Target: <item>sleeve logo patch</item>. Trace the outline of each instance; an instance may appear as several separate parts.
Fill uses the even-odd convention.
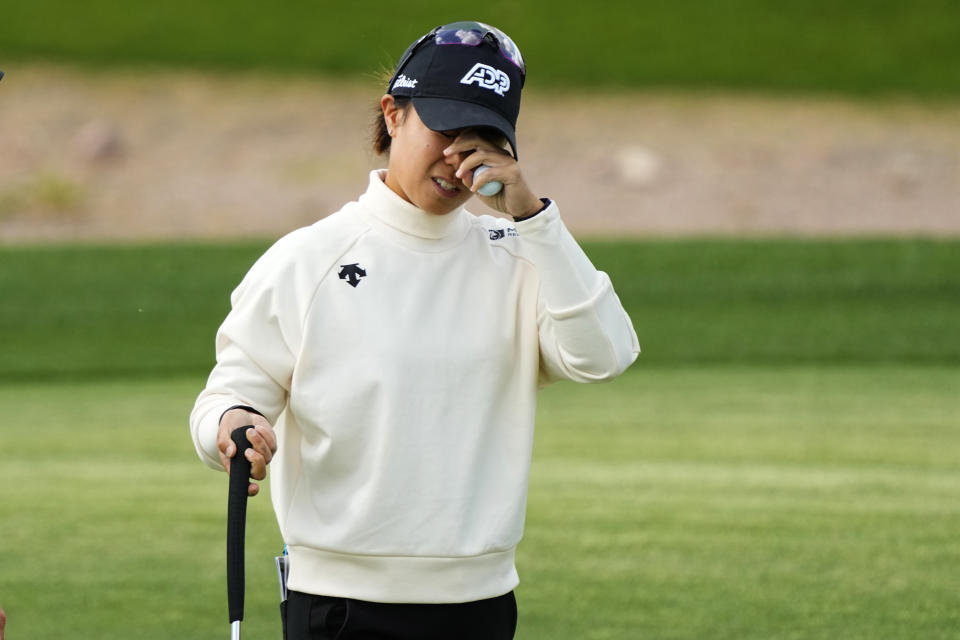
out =
[[[490,241],[499,240],[508,237],[518,237],[519,235],[515,228],[511,227],[503,229],[488,229],[489,237]]]

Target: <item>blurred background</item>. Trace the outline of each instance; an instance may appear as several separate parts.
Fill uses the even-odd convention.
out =
[[[566,2],[487,2],[474,16],[503,28],[519,43],[529,66],[529,78],[519,125],[525,169],[535,187],[559,201],[572,229],[591,234],[755,234],[958,233],[960,192],[960,10],[949,0],[902,2],[773,2],[762,0],[657,3],[624,1],[597,4]],[[384,162],[369,151],[369,129],[383,86],[383,78],[409,43],[432,26],[464,17],[462,12],[422,1],[398,4],[285,2],[268,10],[253,1],[136,3],[122,9],[104,0],[82,3],[40,0],[15,3],[0,22],[0,60],[7,74],[0,95],[0,242],[53,239],[224,237],[276,235],[324,216],[364,189],[367,170]]]
[[[608,272],[637,329],[644,354],[633,368],[609,386],[556,385],[541,394],[525,539],[520,548],[520,640],[660,638],[956,638],[960,623],[960,467],[960,6],[953,0],[581,2],[492,0],[471,11],[425,2],[139,2],[13,0],[0,13],[0,294],[0,603],[10,616],[10,638],[168,638],[207,638],[227,629],[222,540],[226,483],[196,460],[185,422],[213,361],[213,335],[229,307],[229,293],[256,258],[279,236],[337,210],[364,190],[369,170],[386,164],[369,150],[371,126],[387,74],[409,43],[434,26],[464,18],[489,21],[515,38],[529,67],[517,135],[525,174],[536,190],[557,200],[566,222],[597,266]],[[256,499],[249,514],[247,627],[254,636],[279,637],[272,557],[281,547],[268,500]]]

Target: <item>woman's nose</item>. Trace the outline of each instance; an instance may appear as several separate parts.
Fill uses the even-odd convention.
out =
[[[445,162],[449,165],[455,168],[458,168],[466,156],[463,152],[458,152],[445,156]]]

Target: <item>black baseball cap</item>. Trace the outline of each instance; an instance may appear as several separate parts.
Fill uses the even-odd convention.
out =
[[[401,59],[387,88],[390,95],[411,97],[418,114],[428,128],[438,131],[475,127],[490,127],[502,134],[509,141],[515,158],[517,154],[515,129],[520,107],[521,92],[525,78],[525,66],[518,48],[508,36],[498,29],[483,23],[470,21],[453,23],[438,27],[423,36],[408,48]]]

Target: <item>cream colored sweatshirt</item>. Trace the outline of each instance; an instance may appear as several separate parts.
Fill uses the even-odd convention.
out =
[[[523,530],[538,386],[560,379],[589,382],[610,380],[625,370],[639,354],[636,334],[605,273],[596,270],[562,223],[555,203],[533,218],[516,223],[489,216],[475,216],[460,208],[443,217],[426,213],[393,194],[375,170],[366,193],[340,211],[281,239],[257,261],[231,296],[232,309],[215,337],[217,362],[191,414],[190,425],[196,449],[204,463],[221,471],[216,445],[219,417],[230,405],[254,406],[275,426],[280,448],[270,467],[270,492],[281,532],[290,554],[289,588],[303,592],[383,602],[436,603],[463,602],[503,595],[519,584],[513,556]]]

